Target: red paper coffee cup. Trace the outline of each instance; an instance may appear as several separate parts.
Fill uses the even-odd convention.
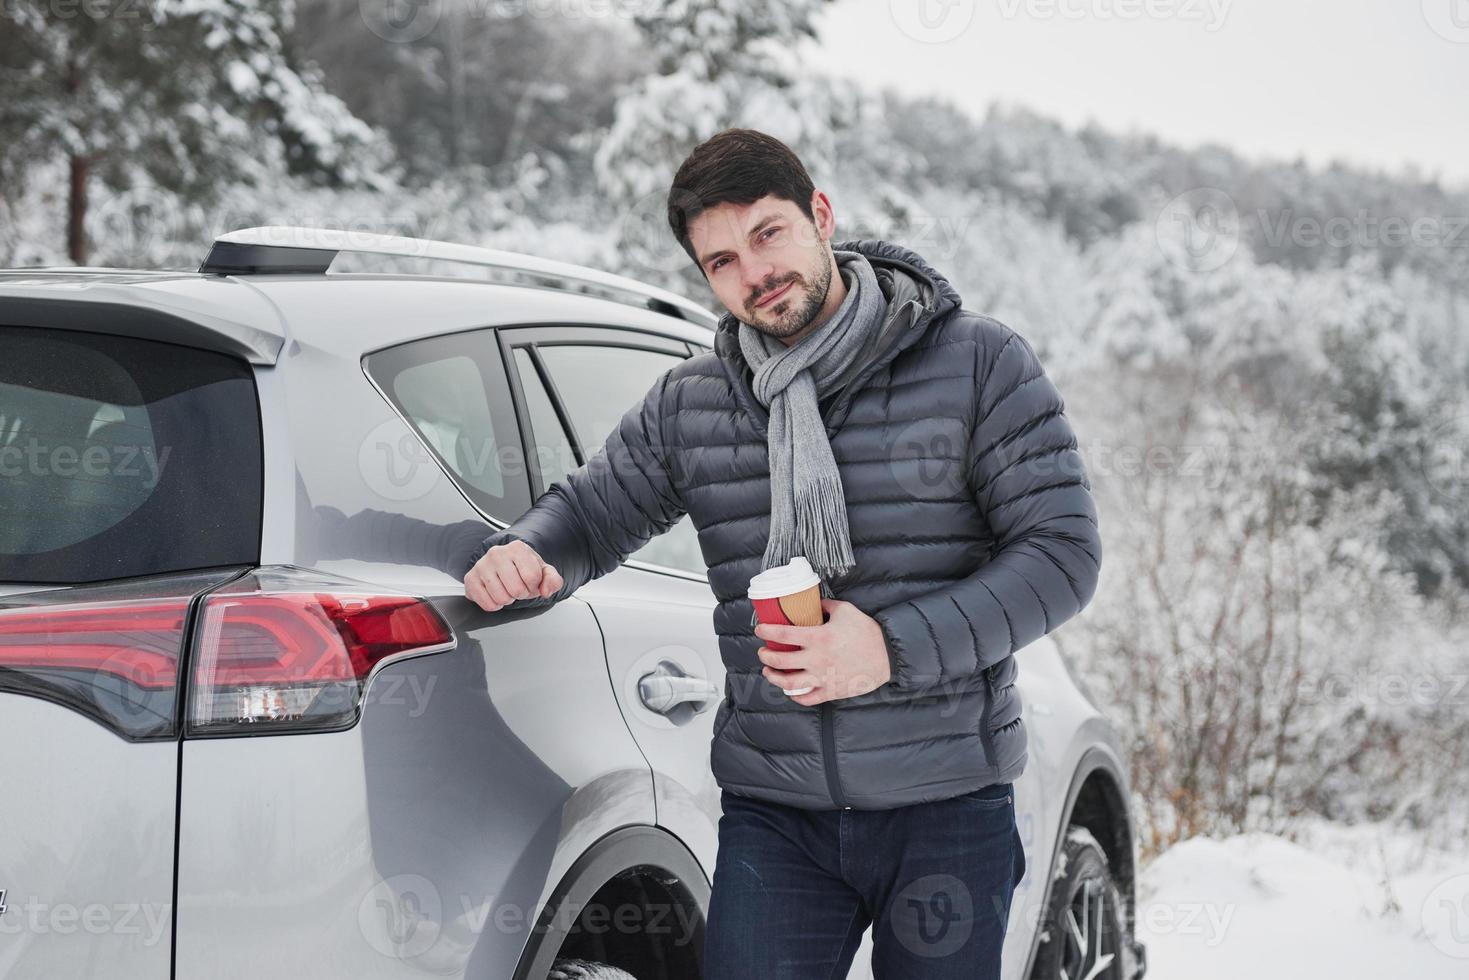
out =
[[[785,565],[765,570],[751,579],[747,594],[754,606],[757,619],[760,623],[804,626],[819,625],[825,620],[820,601],[820,579],[804,556],[797,556]],[[765,644],[772,650],[788,651],[800,648],[771,640]]]

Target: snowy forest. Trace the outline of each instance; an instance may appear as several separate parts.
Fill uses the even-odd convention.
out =
[[[753,125],[790,143],[836,206],[839,238],[885,238],[910,246],[953,282],[969,308],[994,315],[1030,339],[1064,396],[1100,508],[1105,547],[1101,588],[1088,608],[1053,637],[1126,736],[1144,859],[1190,838],[1256,831],[1286,835],[1302,820],[1389,825],[1460,850],[1469,831],[1469,485],[1469,191],[1417,175],[1244,159],[1223,146],[1183,149],[1143,134],[1068,127],[1019,107],[973,117],[951,102],[862,91],[802,67],[800,45],[816,36],[820,0],[684,0],[600,8],[601,16],[540,16],[488,0],[409,5],[395,18],[357,0],[161,0],[57,17],[54,5],[13,0],[0,55],[0,267],[50,264],[195,269],[215,234],[259,224],[313,225],[492,245],[597,266],[677,289],[711,306],[714,299],[664,225],[663,199],[675,165],[694,144],[726,125]]]

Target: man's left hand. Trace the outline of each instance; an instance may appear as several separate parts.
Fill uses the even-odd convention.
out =
[[[762,645],[757,653],[764,666],[761,672],[769,681],[784,690],[813,689],[804,694],[790,696],[793,701],[806,706],[868,693],[889,680],[891,673],[889,657],[880,624],[852,603],[842,600],[824,598],[820,601],[828,621],[818,626],[798,626],[760,623],[753,630],[762,640],[799,646],[797,651],[775,651]]]

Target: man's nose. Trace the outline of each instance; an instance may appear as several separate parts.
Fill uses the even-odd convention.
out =
[[[741,269],[745,286],[749,291],[753,292],[761,288],[771,277],[774,271],[774,266],[769,261],[756,259],[749,259],[742,262]]]

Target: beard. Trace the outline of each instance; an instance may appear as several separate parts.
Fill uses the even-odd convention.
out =
[[[796,272],[763,283],[760,290],[746,301],[743,322],[767,335],[780,339],[792,336],[803,330],[813,321],[824,305],[834,271],[828,252],[823,249],[818,255],[815,266],[804,275]],[[794,283],[788,293],[767,307],[758,308],[754,305],[762,298],[785,287],[789,283]]]

